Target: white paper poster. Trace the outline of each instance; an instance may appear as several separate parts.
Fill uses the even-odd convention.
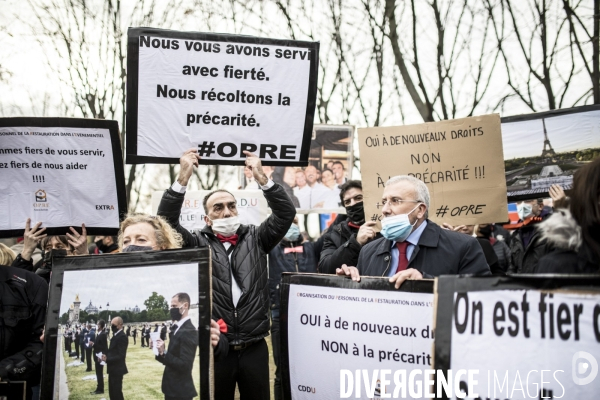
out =
[[[404,370],[406,380],[411,371],[431,369],[433,362],[432,350],[433,340],[433,294],[377,290],[349,289],[291,284],[289,292],[288,317],[288,339],[290,378],[292,399],[304,399],[373,398],[367,393],[371,388],[375,398],[392,395],[393,374],[399,370]],[[392,381],[385,385],[379,372],[388,369],[387,379]],[[356,381],[358,369],[360,381]]]
[[[245,190],[241,191],[230,191],[237,200],[237,208],[239,215],[240,223],[247,225],[259,225],[268,217],[268,207],[267,202],[261,190]],[[204,220],[205,214],[203,206],[203,199],[211,190],[200,190],[198,191],[186,191],[184,200],[181,211],[180,220],[181,226],[191,231],[203,229],[206,224]],[[152,197],[152,213],[156,215],[160,201],[164,193],[163,191],[155,191]]]
[[[93,128],[17,126],[0,127],[0,227],[0,231],[10,231],[14,234],[24,229],[27,218],[31,218],[33,224],[41,221],[46,228],[58,227],[81,226],[82,222],[89,228],[113,228],[115,233],[119,226],[119,198],[125,203],[123,171],[119,153],[115,164],[110,129]],[[115,176],[120,173],[120,182]]]
[[[242,165],[245,159],[244,150],[253,152],[270,165],[307,165],[316,95],[316,77],[318,61],[318,42],[287,41],[243,36],[168,31],[148,28],[131,28],[129,32],[128,87],[128,121],[127,162],[173,162],[187,149],[195,147],[206,164],[216,162]]]
[[[534,290],[498,290],[455,293],[451,341],[451,370],[478,370],[476,382],[466,398],[531,399],[550,398],[575,399],[595,399],[600,389],[600,379],[597,375],[600,356],[600,295],[565,292],[545,292]]]

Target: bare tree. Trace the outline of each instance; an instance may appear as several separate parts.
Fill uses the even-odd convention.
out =
[[[30,26],[46,56],[47,65],[67,90],[63,93],[62,100],[68,115],[80,115],[85,118],[114,119],[120,122],[121,130],[121,148],[125,150],[126,85],[126,26],[142,26],[175,24],[186,11],[182,6],[183,0],[174,0],[163,3],[152,0],[143,0],[136,2],[132,8],[124,13],[122,0],[108,0],[104,2],[92,3],[81,0],[28,0],[34,19],[21,21]],[[131,210],[133,206],[131,195],[136,177],[136,164],[129,168],[126,181],[126,193]]]
[[[549,0],[518,2],[510,0],[486,0],[488,14],[493,22],[496,42],[506,67],[507,82],[512,91],[502,99],[501,103],[513,97],[519,98],[531,111],[549,110],[585,104],[592,100],[597,103],[600,99],[600,88],[598,66],[598,14],[593,14],[594,34],[591,33],[591,18],[592,12],[589,2]],[[591,81],[591,85],[582,84],[586,73]],[[594,7],[598,12],[599,2],[595,0]]]

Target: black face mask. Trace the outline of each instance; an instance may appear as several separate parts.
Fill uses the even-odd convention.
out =
[[[43,263],[42,264],[42,268],[50,270],[52,269],[53,259],[53,258],[58,256],[62,257],[66,257],[68,252],[64,249],[53,249],[49,251],[43,251],[42,256]]]
[[[170,310],[169,310],[171,318],[173,321],[177,321],[181,320],[182,316],[181,312],[180,312],[179,308],[170,308]]]
[[[109,247],[103,244],[103,240],[99,240],[95,242],[96,247],[103,253],[107,252],[108,248]]]
[[[488,238],[491,236],[492,232],[492,227],[493,226],[489,225],[485,227],[479,228],[479,232],[483,237]]]
[[[122,250],[122,252],[132,252],[149,251],[153,251],[153,248],[150,246],[145,246],[129,245]]]
[[[114,335],[119,330],[117,326],[113,324],[111,324],[111,330],[113,333]]]
[[[365,223],[364,205],[362,201],[353,205],[345,207],[348,218],[350,221],[357,225],[361,225]]]

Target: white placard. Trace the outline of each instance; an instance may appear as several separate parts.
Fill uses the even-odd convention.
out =
[[[289,293],[288,314],[288,338],[291,393],[293,399],[336,399],[341,397],[341,370],[366,371],[371,376],[375,370],[387,369],[392,371],[404,369],[407,375],[414,369],[426,370],[432,368],[433,360],[432,352],[433,338],[432,328],[433,318],[433,294],[391,291],[346,289],[291,284]],[[357,398],[354,384],[351,398],[370,399],[361,380],[362,390]],[[383,386],[376,382],[376,394],[390,393],[391,386]],[[388,374],[387,379],[394,379]]]
[[[600,378],[598,374],[598,362],[600,358],[600,296],[562,292],[547,293],[531,290],[499,290],[456,293],[451,338],[451,370],[478,370],[477,383],[473,385],[475,393],[470,393],[467,398],[476,398],[476,394],[484,398],[537,399],[541,398],[584,399],[595,398],[600,388]]]
[[[33,224],[41,221],[45,227],[58,227],[79,226],[83,223],[88,227],[119,228],[119,207],[110,129],[87,128],[16,126],[14,127],[0,127],[0,223],[0,230],[24,230],[27,218],[31,218]]]
[[[247,225],[259,225],[268,217],[268,207],[267,202],[261,190],[245,190],[241,191],[230,191],[237,200],[237,208],[239,215],[240,223]],[[198,191],[186,191],[184,200],[181,211],[180,220],[180,225],[189,230],[201,230],[206,224],[204,220],[205,212],[203,206],[203,199],[211,190],[200,190]],[[155,191],[152,197],[152,213],[156,215],[160,201],[164,193],[163,191]]]
[[[166,31],[132,27],[129,31],[130,54],[135,53],[137,57],[131,57],[128,69],[138,72],[130,77],[137,83],[127,88],[136,92],[137,103],[132,96],[127,115],[137,114],[128,127],[128,163],[131,155],[159,162],[179,158],[184,151],[192,147],[198,148],[199,155],[206,160],[243,164],[245,157],[243,150],[253,151],[263,160],[299,165],[300,161],[307,162],[316,94],[316,72],[315,63],[318,56],[318,43],[286,41],[230,35],[209,35],[198,33]]]

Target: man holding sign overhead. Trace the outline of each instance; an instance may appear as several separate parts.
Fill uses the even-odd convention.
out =
[[[213,283],[213,318],[223,318],[227,326],[226,336],[230,344],[229,354],[223,359],[215,362],[215,398],[221,400],[234,399],[236,383],[242,398],[262,400],[270,398],[269,377],[269,356],[265,338],[269,333],[269,299],[266,254],[283,239],[292,223],[296,213],[295,207],[281,185],[275,183],[265,175],[260,159],[246,150],[246,168],[251,169],[256,181],[260,186],[273,213],[259,226],[239,224],[235,197],[221,188],[210,193],[203,199],[206,227],[192,233],[178,224],[187,184],[200,157],[194,148],[185,152],[180,159],[180,171],[177,180],[163,195],[158,211],[184,238],[184,247],[209,246],[211,250]]]
[[[366,245],[361,249],[356,267],[344,265],[335,272],[339,275],[349,275],[354,280],[360,280],[360,275],[377,276],[388,276],[398,289],[406,279],[416,279],[431,278],[442,275],[459,274],[487,275],[491,273],[480,246],[474,238],[460,233],[445,230],[427,218],[430,199],[428,188],[423,182],[411,176],[402,175],[393,177],[386,182],[381,203],[383,216],[381,233],[383,237]]]

